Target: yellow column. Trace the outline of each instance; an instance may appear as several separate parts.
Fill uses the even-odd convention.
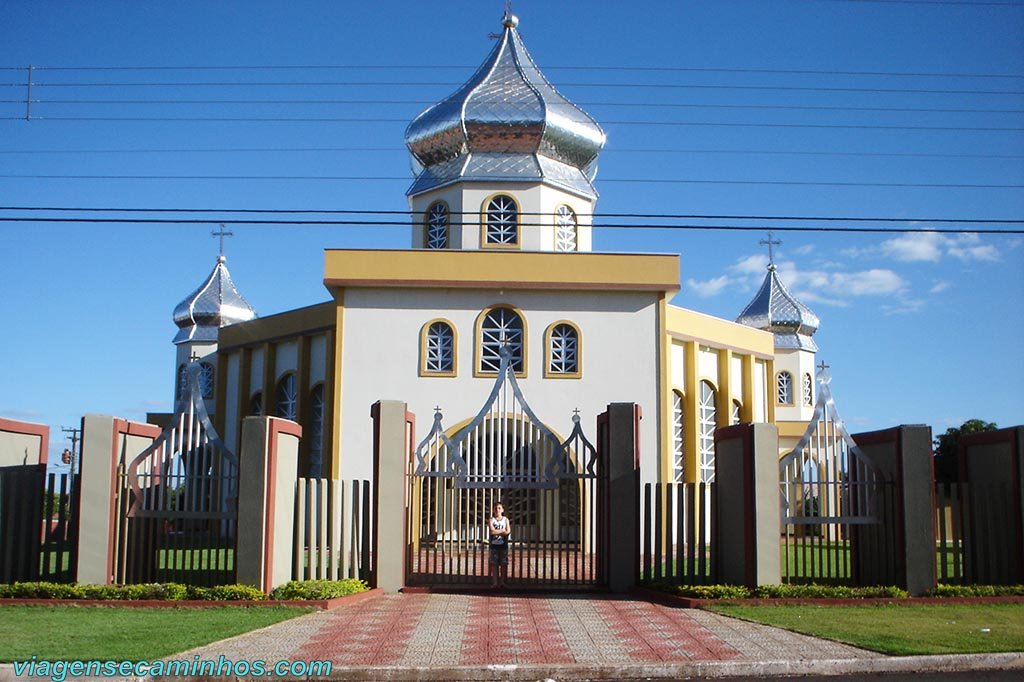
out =
[[[754,359],[752,355],[747,354],[742,356],[741,360],[742,364],[742,394],[741,421],[745,423],[752,423],[754,420],[754,403],[755,399],[754,374]]]
[[[673,445],[672,428],[672,394],[670,361],[672,340],[667,334],[667,305],[666,296],[663,292],[659,298],[658,313],[658,346],[657,350],[659,387],[658,388],[658,411],[661,427],[657,430],[659,443],[658,444],[660,480],[664,482],[672,482]]]
[[[732,351],[728,349],[721,349],[717,352],[718,360],[718,403],[716,407],[718,414],[718,426],[727,426],[732,424],[732,409],[733,401],[731,375],[732,367]]]
[[[685,481],[693,483],[699,481],[699,415],[698,406],[699,402],[698,379],[699,368],[698,359],[699,344],[693,341],[685,341],[684,346],[685,366],[684,425],[685,459]]]
[[[331,456],[329,471],[330,478],[338,478],[340,470],[341,443],[342,393],[344,329],[344,290],[340,289],[335,292],[336,310],[336,319],[334,352],[333,357],[333,403],[329,418],[332,425]]]
[[[765,362],[766,388],[766,408],[767,422],[774,424],[776,421],[775,411],[777,394],[775,380],[775,373],[774,360],[769,360]]]

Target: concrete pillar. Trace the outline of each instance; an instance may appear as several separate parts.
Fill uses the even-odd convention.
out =
[[[877,506],[880,523],[878,529],[895,551],[893,573],[871,565],[888,559],[883,552],[864,552],[866,541],[855,542],[853,562],[861,581],[876,584],[891,574],[897,586],[919,596],[936,586],[936,570],[934,516],[934,469],[931,428],[925,425],[903,425],[891,429],[853,435],[854,440],[865,457],[875,464],[887,480],[892,481],[895,488],[891,496],[882,495]],[[869,525],[855,529],[854,538],[859,533],[865,537],[874,532]],[[874,570],[881,578],[875,581],[869,573]]]
[[[720,583],[750,586],[781,583],[780,548],[780,513],[778,447],[778,429],[773,423],[738,424],[715,431],[715,467],[716,503],[712,547]]]
[[[236,563],[237,582],[257,586],[266,593],[291,580],[298,450],[302,432],[301,426],[288,420],[270,417],[248,417],[243,420],[239,461],[238,513]]]
[[[412,449],[414,420],[403,401],[383,400],[375,403],[371,408],[374,429],[373,526],[372,552],[374,559],[375,586],[387,592],[396,592],[404,586],[406,578],[407,519],[407,475]]]
[[[961,436],[958,455],[961,480],[966,486],[964,517],[964,572],[969,581],[979,584],[1019,584],[1024,582],[1024,461],[1024,425],[992,431]]]
[[[606,413],[607,423],[607,455],[604,459],[607,481],[604,519],[608,525],[607,532],[600,534],[606,539],[606,545],[603,549],[607,558],[607,581],[609,590],[613,592],[625,592],[637,585],[639,570],[640,544],[640,466],[639,435],[640,407],[633,403],[613,403],[608,405]]]
[[[93,414],[83,417],[80,456],[80,478],[79,541],[77,575],[78,582],[85,584],[109,584],[115,580],[114,554],[116,521],[118,487],[117,472],[120,464],[128,464],[160,435],[160,429],[154,425],[131,422],[110,416]]]

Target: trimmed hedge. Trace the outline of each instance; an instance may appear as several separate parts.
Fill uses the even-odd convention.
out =
[[[792,585],[784,584],[759,586],[753,589],[742,586],[724,585],[682,586],[676,585],[656,584],[649,586],[653,589],[682,597],[702,599],[813,598],[842,599],[884,598],[907,598],[908,593],[898,588],[890,586],[862,587],[833,586],[812,584],[802,585]]]
[[[10,584],[0,584],[0,598],[54,599],[73,600],[79,599],[98,600],[152,600],[169,601],[192,600],[215,601],[260,601],[268,598],[260,589],[249,585],[237,584],[206,587],[189,586],[173,583],[125,585],[86,585],[45,582],[23,582]],[[322,600],[367,591],[368,587],[363,581],[350,579],[338,581],[294,581],[275,589],[270,598],[286,600]]]
[[[939,584],[929,595],[937,597],[982,597],[1005,596],[1024,596],[1024,585],[955,585]]]
[[[292,581],[276,588],[271,593],[270,598],[282,600],[325,600],[365,592],[369,589],[366,583],[357,579],[346,579],[336,581],[326,580]]]

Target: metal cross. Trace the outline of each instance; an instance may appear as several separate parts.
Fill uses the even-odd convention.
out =
[[[816,367],[821,371],[823,371],[831,367],[828,365],[823,361]]]
[[[189,360],[191,361],[189,362],[195,362],[199,360],[201,358],[193,351],[190,356]]]
[[[224,237],[234,236],[234,232],[226,230],[224,224],[220,224],[220,230],[218,231],[211,232],[211,236],[219,237],[219,254],[222,258],[224,254]]]
[[[772,239],[773,234],[771,230],[768,231],[768,240],[760,240],[759,244],[768,246],[769,258],[769,264],[774,265],[773,249],[773,245],[781,245],[781,241]]]

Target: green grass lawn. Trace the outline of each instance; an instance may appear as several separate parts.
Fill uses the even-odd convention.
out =
[[[903,606],[887,605],[814,606],[803,605],[766,606],[744,606],[722,605],[711,607],[715,612],[824,638],[891,655],[910,655],[1009,652],[1024,651],[1024,604],[928,605]]]
[[[0,662],[30,659],[34,654],[39,659],[86,660],[150,660],[169,655],[305,614],[314,609],[302,607],[125,608],[107,607],[44,606],[0,606]]]

